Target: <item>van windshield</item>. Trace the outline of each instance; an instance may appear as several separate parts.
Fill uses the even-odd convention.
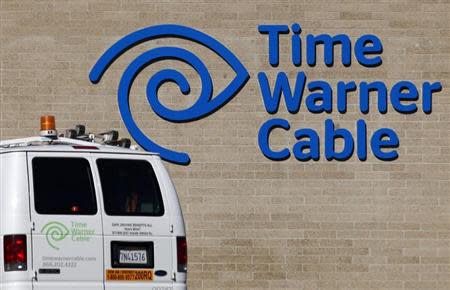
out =
[[[113,216],[162,216],[164,213],[164,207],[158,182],[153,169],[150,163],[144,160],[105,159],[98,159],[97,164],[99,172],[103,194],[104,204],[106,214]]]

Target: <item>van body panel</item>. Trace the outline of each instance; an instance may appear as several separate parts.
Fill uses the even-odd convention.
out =
[[[162,185],[164,178],[159,169],[158,164],[161,160],[153,156],[106,154],[97,153],[92,155],[93,162],[97,164],[99,160],[111,160],[115,161],[119,160],[134,161],[144,161],[152,167],[158,183],[164,207],[164,212],[162,216],[131,216],[109,215],[106,212],[104,199],[102,205],[104,237],[104,255],[105,289],[121,289],[123,290],[153,287],[154,284],[162,283],[167,287],[172,285],[172,279],[174,272],[173,256],[176,255],[175,248],[176,248],[175,239],[172,234],[171,218],[172,204],[168,199],[167,192]],[[108,280],[106,273],[111,270],[124,271],[130,270],[135,271],[140,271],[132,266],[120,268],[113,265],[112,257],[113,253],[112,244],[118,242],[131,245],[136,242],[151,243],[153,250],[153,267],[150,269],[154,272],[160,270],[165,271],[167,274],[163,276],[153,276],[151,281],[114,281]],[[98,184],[101,184],[101,175],[98,170],[96,177]],[[98,186],[102,196],[105,196],[105,192],[103,192],[101,186]]]
[[[187,288],[186,283],[174,283],[173,287],[174,288],[170,290],[186,290]]]
[[[32,290],[32,282],[30,281],[20,281],[22,282],[16,281],[12,281],[14,282],[3,282],[2,285],[1,290]]]
[[[177,192],[168,172],[162,162],[156,162],[155,166],[159,176],[160,184],[166,194],[167,202],[171,209],[170,216],[171,224],[173,225],[172,232],[174,236],[185,236],[185,227],[184,220],[182,216],[182,212]],[[152,157],[155,159],[159,159],[159,157]]]
[[[178,195],[169,173],[162,162],[157,162],[156,165],[157,167],[157,171],[160,175],[161,185],[164,189],[167,196],[168,202],[171,206],[171,211],[170,220],[172,227],[172,235],[176,237],[179,236],[185,236],[186,234],[184,221]],[[179,272],[178,273],[176,269],[175,280],[178,282],[186,282],[187,278],[187,274],[184,272]],[[177,265],[177,252],[173,256],[173,265]],[[174,247],[176,250],[176,243]]]
[[[31,228],[29,210],[27,166],[25,153],[1,154],[1,183],[0,183],[2,195],[1,196],[1,205],[2,217],[0,218],[1,224],[1,232],[3,235],[8,234],[17,234],[21,233],[25,234],[29,233]]]
[[[6,154],[0,154],[0,197],[1,195],[0,205],[1,211],[0,218],[1,228],[0,226],[1,237],[0,241],[1,249],[0,253],[1,269],[1,282],[10,285],[19,285],[21,281],[31,281],[32,273],[31,259],[27,259],[27,271],[21,271],[6,272],[4,269],[3,244],[3,236],[8,235],[23,234],[27,235],[27,252],[31,255],[31,237],[30,239],[31,228],[28,192],[28,178],[26,156],[26,152],[17,152]]]
[[[33,282],[33,289],[37,290],[66,289],[76,289],[99,290],[103,289],[103,254],[101,250],[103,246],[103,234],[101,212],[97,202],[97,212],[93,215],[83,215],[39,214],[36,209],[36,188],[34,188],[33,171],[33,161],[42,158],[56,158],[69,159],[76,158],[84,160],[89,164],[91,172],[95,171],[89,153],[65,153],[29,152],[28,159],[31,209],[31,216],[34,227],[32,238],[33,252],[32,250],[33,269],[36,274],[36,278]],[[95,200],[99,200],[98,193]],[[62,189],[61,194],[64,194],[64,189]],[[52,183],[52,179],[46,182]]]

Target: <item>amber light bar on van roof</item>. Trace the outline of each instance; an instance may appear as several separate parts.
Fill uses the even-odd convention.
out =
[[[46,116],[41,116],[41,120],[40,123],[41,127],[41,131],[48,130],[56,130],[55,119],[55,117],[50,115]]]
[[[40,121],[40,136],[45,137],[53,138],[57,138],[57,132],[56,128],[55,117],[50,115],[45,115],[47,116],[41,116]]]

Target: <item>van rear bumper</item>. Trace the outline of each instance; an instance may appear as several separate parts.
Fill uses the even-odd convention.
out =
[[[176,283],[178,282],[171,283],[167,283],[161,282],[159,283],[142,283],[138,284],[134,283],[128,284],[119,283],[121,284],[115,283],[110,283],[107,287],[107,288],[113,290],[132,289],[141,290],[139,289],[152,290],[187,290],[187,288],[186,283]]]
[[[3,290],[32,290],[32,282],[30,281],[24,281],[22,282],[4,282],[2,283],[2,287],[0,287]]]
[[[2,286],[0,288],[3,290],[32,290],[32,283],[27,281],[23,281],[25,282],[4,282]],[[173,282],[172,287],[163,287],[163,289],[167,289],[178,290],[187,290],[187,287],[185,283],[174,283]],[[157,289],[161,289],[160,286],[157,286]],[[152,287],[147,288],[152,290]]]
[[[185,283],[174,283],[173,286],[173,290],[187,290],[187,287]]]

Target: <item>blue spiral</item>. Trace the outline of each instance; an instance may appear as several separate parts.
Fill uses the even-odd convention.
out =
[[[119,109],[124,122],[131,136],[146,150],[159,153],[164,160],[179,164],[189,164],[190,159],[188,154],[167,149],[155,143],[143,133],[133,119],[129,103],[129,95],[134,81],[139,73],[148,66],[158,61],[168,59],[181,61],[192,67],[200,76],[202,87],[200,95],[195,103],[188,108],[180,110],[174,110],[165,106],[160,102],[158,94],[159,88],[167,82],[172,82],[178,85],[182,94],[187,95],[190,91],[189,82],[183,74],[173,69],[164,69],[151,76],[147,84],[146,91],[148,101],[155,113],[162,118],[171,122],[188,122],[200,119],[216,111],[234,97],[245,84],[249,77],[248,72],[234,55],[223,45],[211,37],[199,31],[185,26],[168,24],[148,27],[125,36],[106,51],[93,67],[90,74],[90,79],[93,84],[99,82],[103,74],[114,61],[122,54],[129,49],[144,41],[165,37],[177,37],[193,41],[205,46],[215,52],[230,65],[236,73],[236,77],[222,92],[212,99],[213,89],[213,83],[209,71],[203,62],[193,53],[179,47],[161,47],[152,49],[143,53],[131,62],[121,77],[118,90],[118,99]]]
[[[182,61],[194,68],[201,78],[202,90],[198,99],[191,107],[183,110],[173,110],[163,105],[159,100],[158,91],[161,86],[167,82],[174,82],[179,86],[182,93],[186,95],[190,93],[190,86],[185,76],[179,72],[172,69],[168,69],[157,72],[149,79],[146,90],[147,94],[147,98],[154,112],[162,118],[170,121],[181,122],[187,119],[192,118],[197,119],[206,110],[212,95],[212,81],[209,72],[206,67],[200,59],[192,53],[184,49],[173,47],[160,47],[148,51],[142,54],[133,61],[127,68],[121,78],[118,91],[119,107],[122,116],[131,116],[129,101],[129,94],[134,81],[138,74],[149,65],[159,60],[173,59]],[[187,154],[172,151],[160,146],[145,137],[132,118],[124,118],[125,124],[132,135],[142,137],[141,146],[149,148],[158,152],[162,155],[170,154],[182,163],[188,162],[189,158]]]

